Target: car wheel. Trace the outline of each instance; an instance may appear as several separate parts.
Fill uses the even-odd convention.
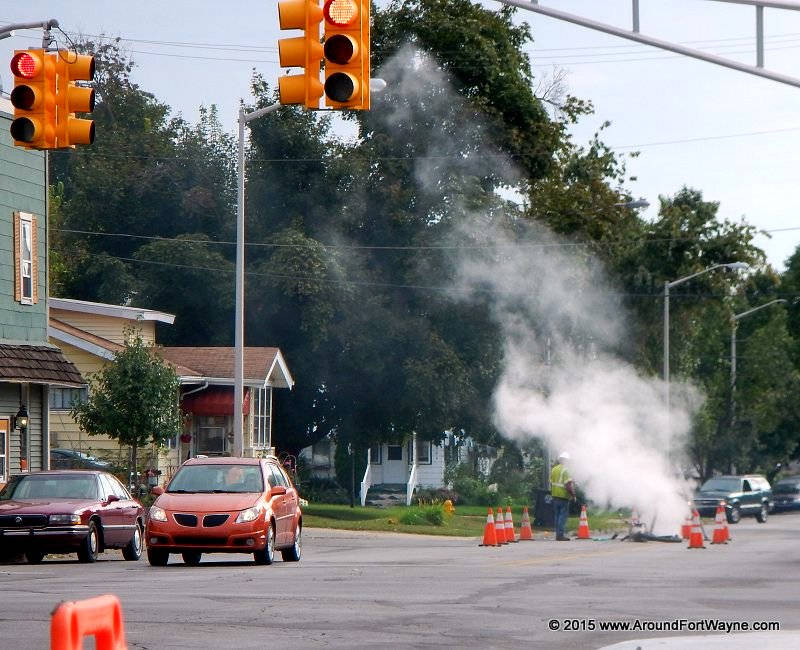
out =
[[[28,563],[33,564],[37,564],[41,563],[46,553],[40,551],[34,550],[29,550],[24,553],[26,559]]]
[[[134,533],[130,541],[122,550],[122,554],[125,560],[130,561],[138,561],[142,554],[143,546],[141,526],[137,522]]]
[[[202,553],[198,552],[183,552],[182,557],[185,564],[191,566],[198,566],[201,560]]]
[[[294,542],[293,546],[287,549],[281,551],[283,561],[290,562],[296,562],[300,560],[302,551],[302,528],[299,521],[295,533]]]
[[[89,523],[87,535],[78,550],[78,558],[81,563],[92,563],[96,561],[99,553],[100,543],[100,536],[96,525],[92,520]]]
[[[734,524],[738,523],[741,518],[741,513],[739,505],[733,505],[727,515],[727,519],[729,523]]]
[[[760,510],[756,516],[757,521],[760,523],[766,523],[768,516],[768,507],[766,504],[762,504]]]
[[[266,530],[266,543],[263,550],[254,553],[254,559],[256,564],[263,565],[269,565],[273,563],[275,550],[275,537],[274,524],[270,523]]]
[[[150,565],[155,566],[165,566],[168,564],[169,556],[169,552],[159,549],[153,549],[147,548],[147,558]]]

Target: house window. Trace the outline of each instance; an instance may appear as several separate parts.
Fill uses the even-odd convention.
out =
[[[270,386],[266,388],[260,388],[255,391],[254,410],[254,429],[253,433],[254,437],[253,446],[257,448],[267,448],[270,446],[271,434],[270,423],[271,425],[272,395],[272,390]]]
[[[51,410],[61,411],[70,410],[73,405],[80,402],[86,402],[88,399],[88,390],[86,387],[80,388],[69,388],[51,387],[49,393],[49,405]]]
[[[23,304],[33,304],[38,301],[37,282],[38,271],[37,262],[37,244],[36,219],[33,214],[21,212],[14,212],[14,234],[15,300]]]
[[[221,416],[206,416],[200,418],[198,423],[196,451],[197,454],[216,455],[221,455],[225,453],[225,428],[224,426],[226,418]]]
[[[371,464],[379,465],[382,464],[382,445],[375,445],[370,448],[370,460]]]
[[[387,461],[398,461],[402,460],[402,445],[387,445]]]
[[[416,444],[417,450],[416,460],[417,464],[432,464],[431,457],[431,448],[432,444],[431,441],[424,441],[418,439]],[[411,459],[412,455],[413,441],[408,441],[408,458]]]

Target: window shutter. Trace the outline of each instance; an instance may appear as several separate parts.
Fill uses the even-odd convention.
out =
[[[35,305],[38,301],[39,272],[38,265],[38,241],[37,220],[36,216],[31,216],[31,258],[32,264],[31,269],[32,291],[32,301]]]
[[[17,302],[21,301],[21,268],[20,255],[21,237],[20,212],[14,212],[13,217],[13,257],[14,279],[14,298]]]

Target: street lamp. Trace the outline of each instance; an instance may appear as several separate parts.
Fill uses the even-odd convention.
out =
[[[731,353],[730,376],[730,420],[732,428],[735,419],[735,395],[736,373],[736,337],[738,322],[740,319],[764,308],[779,303],[787,303],[786,299],[775,299],[771,301],[738,314],[733,315],[731,321],[732,329],[731,334],[730,355]]]
[[[669,420],[670,406],[670,377],[669,354],[669,295],[670,289],[687,281],[704,274],[720,268],[726,268],[732,270],[744,270],[749,268],[748,264],[741,262],[732,262],[726,263],[716,264],[695,273],[673,281],[665,281],[664,286],[663,333],[663,379],[665,386],[665,404],[667,417]]]
[[[248,113],[241,106],[239,110],[238,128],[237,201],[236,241],[235,300],[234,407],[234,456],[243,456],[243,383],[244,310],[244,197],[245,185],[244,162],[244,128],[246,124],[281,107],[280,101],[276,103]]]
[[[627,207],[633,209],[643,208],[647,208],[651,205],[645,198],[641,198],[636,200],[630,199],[632,200],[613,204],[617,207]]]

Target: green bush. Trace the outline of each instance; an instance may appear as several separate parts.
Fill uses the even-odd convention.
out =
[[[427,525],[442,526],[445,521],[445,515],[444,510],[441,504],[431,504],[433,505],[416,506],[412,506],[406,509],[399,517],[399,522],[405,525]]]

